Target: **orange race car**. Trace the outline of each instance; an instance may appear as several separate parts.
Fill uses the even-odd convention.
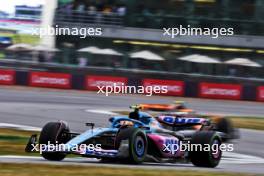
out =
[[[193,110],[186,107],[185,102],[181,101],[176,101],[172,104],[139,104],[139,106],[140,106],[142,110],[161,111],[174,112],[174,111],[185,112],[194,112]]]
[[[197,114],[196,114],[194,110],[187,107],[184,101],[176,101],[171,104],[140,104],[138,105],[142,111],[150,111],[161,112],[157,115],[155,115],[155,118],[162,124],[166,127],[170,129],[172,128],[172,129],[176,131],[185,130],[205,130],[204,128],[202,129],[203,125],[204,124],[194,124],[190,125],[190,123],[174,123],[173,127],[171,124],[163,120],[167,117],[175,117],[175,122],[180,122],[184,117],[184,119],[189,118],[191,119],[196,118],[204,118],[209,119],[207,120],[214,125],[209,126],[214,128],[213,131],[214,130],[222,132],[228,135],[226,136],[225,140],[239,138],[239,134],[237,129],[235,129],[231,120],[225,117],[215,115],[213,116],[204,116]],[[208,130],[212,130],[212,129],[206,129]]]

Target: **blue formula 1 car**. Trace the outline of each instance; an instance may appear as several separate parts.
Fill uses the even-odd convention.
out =
[[[185,131],[177,132],[163,128],[159,121],[146,112],[139,112],[140,107],[135,106],[133,111],[127,116],[117,116],[109,119],[110,127],[106,128],[94,128],[94,123],[88,123],[86,124],[92,128],[80,134],[70,132],[69,126],[63,121],[47,123],[43,128],[38,139],[36,134],[31,136],[25,150],[32,153],[34,149],[38,149],[43,157],[48,160],[57,161],[63,160],[67,154],[74,154],[86,157],[101,159],[103,161],[122,161],[122,162],[138,164],[144,162],[157,162],[161,163],[165,162],[169,162],[173,163],[183,161],[192,163],[196,166],[205,167],[216,167],[219,163],[221,159],[222,153],[220,146],[222,143],[221,132],[213,131],[196,131],[185,133]],[[182,150],[181,144],[186,146],[190,144],[203,147],[197,150]],[[186,119],[185,123],[190,123],[197,122],[197,120]],[[207,150],[202,149],[208,146]]]

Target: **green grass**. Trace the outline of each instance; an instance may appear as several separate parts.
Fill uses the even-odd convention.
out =
[[[0,33],[0,36],[4,36],[11,37],[13,41],[13,43],[25,43],[35,45],[39,43],[40,42],[40,38],[38,36],[34,36],[29,34],[20,34],[4,33]]]
[[[228,173],[212,172],[202,171],[170,170],[165,170],[145,169],[141,169],[137,168],[135,169],[125,168],[125,169],[105,167],[78,166],[72,166],[66,165],[68,166],[49,165],[27,164],[0,164],[0,176],[29,176],[33,175],[44,176],[73,176],[71,175],[78,176],[117,176],[237,176],[237,173]],[[258,176],[255,174],[238,174],[241,176]]]
[[[30,156],[40,156],[40,154],[36,152],[37,153],[27,153],[25,152],[25,148],[28,142],[29,138],[32,134],[37,134],[39,137],[39,132],[34,132],[18,130],[10,129],[1,129],[0,127],[0,155],[21,155]],[[72,158],[72,157],[76,157],[76,155],[69,154],[67,157]]]
[[[32,134],[36,134],[38,132],[31,132],[18,130],[8,129],[0,129],[0,155],[30,155],[27,153],[25,153],[25,150],[24,150],[29,138]],[[37,155],[35,154],[30,154],[31,155]]]
[[[229,117],[232,121],[233,122],[235,127],[239,128],[243,128],[259,130],[264,130],[264,118],[256,117],[236,117],[230,116],[232,117]]]

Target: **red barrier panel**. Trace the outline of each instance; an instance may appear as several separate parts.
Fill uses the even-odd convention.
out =
[[[184,88],[185,86],[183,81],[168,80],[150,79],[143,79],[143,81],[142,83],[144,87],[149,86],[156,87],[160,87],[161,91],[162,89],[162,87],[166,86],[167,88],[167,93],[159,93],[159,95],[164,95],[179,96],[183,96],[184,94]]]
[[[30,75],[30,80],[29,85],[32,86],[39,87],[56,88],[70,89],[71,87],[71,75],[69,74],[58,73],[40,72],[31,72]]]
[[[264,86],[259,86],[257,90],[257,100],[260,101],[264,101]]]
[[[15,71],[13,70],[0,70],[0,84],[3,85],[14,85],[15,83]]]
[[[224,99],[239,100],[241,99],[242,91],[242,87],[241,85],[233,84],[229,84],[211,83],[200,83],[199,90],[199,97],[205,98],[220,99]]]
[[[91,75],[86,77],[86,89],[88,90],[92,90],[97,91],[100,89],[97,87],[110,86],[110,87],[115,85],[116,87],[120,86],[127,86],[128,82],[128,79],[126,77],[122,77],[106,76],[101,76]],[[102,89],[105,90],[105,89],[106,88]]]

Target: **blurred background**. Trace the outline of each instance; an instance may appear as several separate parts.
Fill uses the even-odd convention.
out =
[[[264,0],[157,0],[153,1],[147,0],[142,1],[130,0],[29,0],[9,0],[7,5],[6,1],[0,0],[0,66],[6,68],[41,70],[55,70],[59,72],[74,72],[85,73],[91,70],[98,71],[121,70],[127,73],[131,71],[157,75],[162,74],[193,79],[213,79],[229,81],[238,80],[245,82],[262,82],[264,78],[263,64],[264,66],[264,23],[263,19],[264,11]],[[98,27],[102,28],[102,36],[80,39],[80,36],[49,36],[42,38],[30,34],[30,29],[44,27],[48,25],[63,27],[74,27],[81,28]],[[225,36],[213,39],[209,36],[184,36],[173,38],[163,36],[163,28],[179,27],[179,25],[195,27],[223,28],[234,28],[235,36]]]
[[[113,86],[122,84],[139,88],[139,86],[168,86],[168,93],[162,97],[132,96],[112,96],[108,98],[99,95],[85,92],[44,91],[37,89],[26,90],[22,87],[0,87],[0,126],[12,127],[22,125],[37,127],[41,127],[50,120],[64,120],[69,122],[73,131],[79,131],[87,129],[82,123],[89,121],[99,126],[105,126],[109,116],[114,114],[108,110],[127,110],[129,105],[141,103],[171,103],[176,99],[186,101],[190,104],[190,108],[202,114],[209,115],[226,115],[234,121],[235,127],[263,130],[263,103],[207,100],[191,98],[200,98],[255,101],[264,102],[264,0],[108,0],[0,0],[0,85],[11,85],[67,89],[97,91],[99,86]],[[260,152],[264,145],[262,132],[241,129],[241,140],[235,141],[236,147],[235,153],[225,156],[219,171],[216,175],[223,175],[222,171],[229,171],[257,173],[263,174],[263,161],[264,153]],[[180,24],[184,27],[201,28],[234,28],[234,35],[215,38],[211,36],[178,36],[174,38],[163,35],[163,28],[179,28]],[[9,155],[14,154],[25,155],[24,149],[30,133],[17,137],[10,136],[11,131],[4,131],[0,130],[0,154]],[[32,35],[33,31],[40,29],[47,29],[51,26],[61,28],[73,28],[77,29],[102,28],[102,35],[85,37],[76,35],[50,35],[42,36]],[[46,175],[55,175],[45,168],[34,167],[21,165],[21,173],[41,170]],[[36,163],[36,159],[22,158],[8,158],[4,159],[0,157],[0,161]],[[19,176],[17,165],[10,169],[7,165],[0,165],[0,176],[3,169],[8,175],[13,173]],[[59,172],[80,175],[81,171],[62,167]],[[187,165],[186,169],[190,170],[186,175],[206,175],[198,172],[192,172]],[[143,175],[145,171],[135,173],[131,171],[130,175]],[[118,170],[108,172],[113,174],[123,173],[123,171]],[[89,169],[84,174],[96,174]],[[154,171],[159,176],[168,174]]]

